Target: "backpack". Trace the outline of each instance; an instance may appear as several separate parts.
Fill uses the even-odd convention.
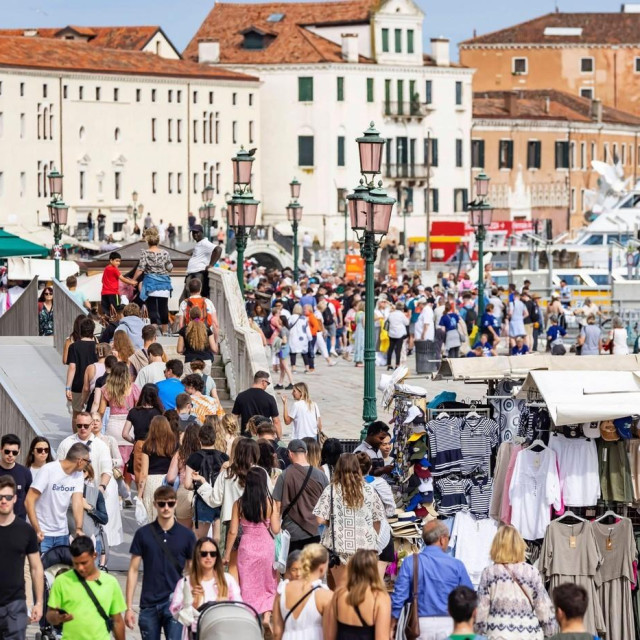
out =
[[[195,307],[199,308],[201,312],[201,316],[207,327],[207,328],[211,328],[213,324],[213,319],[212,315],[208,312],[206,302],[206,298],[202,297],[198,298],[186,298],[186,305],[185,322],[189,323],[189,315],[192,308]]]
[[[269,340],[272,336],[274,332],[273,325],[272,327],[270,319],[264,321],[261,327],[261,329],[266,339]]]
[[[334,317],[332,312],[328,305],[322,312],[323,324],[326,326],[330,326],[334,324]]]
[[[209,450],[201,450],[202,462],[200,467],[199,474],[212,486],[213,486],[220,472],[223,463],[227,461],[228,457],[220,451],[213,449]]]

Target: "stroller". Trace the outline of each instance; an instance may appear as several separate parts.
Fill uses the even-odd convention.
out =
[[[237,640],[241,638],[245,640],[263,640],[263,631],[261,617],[253,607],[247,603],[235,601],[220,601],[205,604],[201,607],[197,625],[196,640]]]
[[[40,622],[40,631],[35,634],[35,640],[59,640],[62,636],[61,629],[58,629],[49,624],[46,619],[47,606],[46,605],[52,585],[57,575],[72,569],[72,561],[69,546],[57,546],[50,549],[41,556],[41,559],[44,571],[44,599],[43,616]]]

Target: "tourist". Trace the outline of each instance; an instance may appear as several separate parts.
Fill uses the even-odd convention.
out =
[[[131,556],[126,583],[126,605],[125,624],[130,629],[134,629],[135,619],[133,605],[141,561],[144,565],[138,623],[143,639],[148,640],[160,640],[162,630],[166,640],[180,640],[182,633],[182,626],[174,619],[170,610],[171,599],[177,584],[182,577],[185,568],[189,569],[196,541],[194,533],[175,521],[176,493],[172,487],[160,486],[155,491],[153,497],[153,506],[157,513],[156,520],[140,528],[135,532],[130,549]]]
[[[245,486],[242,495],[234,504],[225,547],[224,562],[229,565],[233,548],[239,533],[239,527],[242,526],[242,533],[238,548],[237,561],[239,580],[243,601],[249,604],[261,615],[265,627],[269,627],[271,612],[277,585],[276,574],[273,565],[275,550],[274,536],[280,532],[280,516],[277,504],[273,502],[267,482],[268,478],[263,470],[258,467],[253,467],[247,473]]]
[[[192,412],[193,405],[191,397],[187,392],[179,394],[176,398],[176,410],[178,414],[180,432],[184,432],[188,426],[195,424],[199,427],[202,425],[201,421]]]
[[[299,304],[295,304],[292,314],[287,323],[289,334],[289,345],[291,369],[292,373],[295,373],[296,359],[298,354],[302,355],[306,371],[309,371],[310,365],[309,354],[309,346],[312,336],[311,331],[307,317],[303,313],[303,307]]]
[[[191,618],[192,622],[190,626],[185,625],[182,634],[182,640],[189,640],[196,636],[199,610],[205,603],[223,601],[242,601],[241,589],[233,576],[226,572],[218,544],[211,537],[200,537],[195,545],[188,575],[180,579],[175,588],[170,606],[170,610],[176,620],[180,615]],[[184,600],[185,583],[192,595],[192,603],[186,608]]]
[[[265,371],[257,371],[254,376],[252,387],[239,393],[236,397],[232,411],[233,415],[240,418],[241,430],[242,435],[247,434],[247,423],[252,416],[261,415],[272,419],[278,438],[282,437],[282,433],[277,404],[274,397],[265,391],[270,384],[269,373]]]
[[[355,327],[353,334],[353,340],[354,344],[353,349],[353,359],[356,367],[360,368],[364,367],[365,318],[365,301],[359,301],[355,308],[355,314],[353,322]]]
[[[323,444],[321,450],[321,467],[329,481],[331,481],[338,460],[342,453],[342,446],[340,440],[336,438],[327,438]]]
[[[525,342],[524,336],[517,336],[515,339],[515,344],[511,347],[510,352],[510,356],[520,356],[529,354],[530,351],[528,346]]]
[[[200,375],[196,374],[189,374],[183,378],[182,382],[186,393],[190,395],[192,404],[192,409],[195,415],[201,423],[204,423],[205,418],[210,415],[216,415],[221,417],[225,414],[224,410],[218,401],[214,397],[203,395],[204,387],[204,381]]]
[[[109,256],[109,265],[104,269],[102,277],[101,302],[101,307],[104,315],[111,316],[112,314],[121,303],[119,289],[119,283],[122,282],[131,286],[136,287],[138,283],[134,280],[126,277],[122,275],[119,269],[121,261],[121,256],[118,252],[112,251]]]
[[[333,594],[324,584],[328,568],[328,551],[318,543],[306,546],[299,556],[300,576],[294,579],[289,578],[280,585],[273,604],[273,640],[323,640],[323,618],[330,605]]]
[[[560,301],[563,307],[569,308],[571,304],[571,289],[567,283],[563,278],[560,283]]]
[[[88,404],[87,408],[92,414],[98,412],[102,398],[102,391],[112,369],[118,361],[117,357],[112,354],[107,356],[106,355],[104,362],[105,372],[96,379],[94,387],[92,404]]]
[[[380,450],[380,446],[383,441],[389,434],[390,428],[384,421],[375,421],[367,426],[367,434],[364,440],[354,449],[353,453],[364,452],[372,459],[373,471],[373,475],[383,475],[391,472],[392,466],[385,466],[382,452]]]
[[[283,407],[283,419],[285,424],[289,425],[293,423],[291,438],[296,439],[301,439],[304,437],[312,437],[317,439],[322,429],[322,425],[320,413],[317,404],[311,400],[308,387],[305,383],[297,383],[293,385],[292,396],[294,401],[290,407],[288,404],[288,398],[284,395],[281,396]]]
[[[178,354],[184,355],[187,368],[190,372],[189,364],[194,360],[202,360],[205,364],[205,370],[211,370],[211,364],[218,349],[215,336],[212,330],[206,326],[203,320],[201,309],[195,305],[189,312],[189,320],[188,324],[180,329],[176,350]]]
[[[303,441],[294,439],[290,441],[287,447],[291,463],[282,473],[276,482],[273,495],[275,501],[282,518],[282,528],[290,534],[290,551],[303,548],[308,544],[320,542],[320,537],[313,513],[314,508],[321,496],[324,489],[328,484],[328,479],[324,473],[310,464],[307,458],[307,446]]]
[[[481,319],[480,332],[481,335],[486,335],[488,343],[495,349],[500,341],[501,321],[495,314],[495,308],[494,304],[490,302],[486,307]]]
[[[72,425],[74,432],[78,414],[84,410],[83,393],[86,368],[98,360],[96,348],[96,342],[93,335],[94,331],[94,321],[85,317],[80,324],[80,340],[71,344],[68,351],[67,364],[66,385],[65,389],[67,402],[71,402],[72,410]]]
[[[142,446],[141,465],[140,473],[136,477],[138,492],[147,511],[149,522],[156,518],[154,496],[156,489],[162,485],[164,479],[168,472],[173,457],[178,447],[178,443],[167,419],[163,416],[155,416],[151,421],[148,434]]]
[[[271,326],[275,327],[270,339],[270,343],[277,368],[279,372],[279,380],[273,389],[280,390],[284,389],[288,390],[293,389],[293,379],[289,362],[290,360],[290,333],[286,325],[286,321],[281,314],[282,312],[282,306],[280,302],[278,306],[274,307],[273,314],[271,320]],[[284,386],[286,379],[289,383]]]
[[[82,402],[88,411],[92,411],[95,395],[95,389],[97,380],[104,375],[106,370],[105,363],[106,358],[111,354],[111,349],[110,345],[103,343],[97,343],[95,349],[97,360],[91,364],[89,364],[85,370],[82,392]]]
[[[191,424],[184,431],[182,439],[177,450],[172,459],[167,476],[167,484],[174,487],[176,480],[180,481],[177,491],[176,520],[183,526],[190,529],[192,528],[194,511],[193,507],[194,499],[194,490],[186,488],[185,483],[187,465],[187,461],[190,456],[201,449],[201,444],[199,435],[200,431],[200,424]]]
[[[185,388],[181,381],[184,370],[184,366],[182,361],[177,359],[171,359],[166,362],[164,371],[165,379],[156,384],[159,398],[165,410],[176,408],[176,397],[181,393],[185,393]]]
[[[87,446],[81,443],[73,444],[64,459],[51,462],[43,467],[30,488],[25,501],[25,506],[29,520],[37,535],[40,543],[40,552],[44,553],[55,546],[68,546],[69,530],[66,513],[71,503],[76,535],[82,535],[83,505],[82,501],[83,485],[83,476],[81,472],[85,465],[90,463],[90,452]]]
[[[141,389],[147,384],[155,384],[165,379],[164,374],[165,366],[164,357],[165,359],[164,350],[161,344],[155,342],[149,345],[147,352],[148,354],[148,363],[140,369],[135,380],[135,384]]]
[[[38,314],[39,336],[52,336],[54,331],[53,297],[53,287],[45,287],[38,299]]]
[[[422,529],[422,538],[425,545],[418,554],[418,603],[421,635],[419,640],[442,640],[452,632],[453,625],[448,613],[448,595],[455,587],[466,586],[472,589],[472,584],[464,564],[447,553],[450,536],[448,527],[440,520],[429,521]],[[406,557],[401,565],[392,596],[392,610],[393,626],[395,626],[405,603],[411,599],[414,570],[414,557]]]
[[[396,369],[400,364],[401,355],[403,343],[407,335],[407,328],[411,322],[408,313],[404,311],[405,307],[403,302],[397,302],[394,309],[389,315],[386,321],[389,338],[389,347],[387,351],[387,370],[392,370],[391,361],[394,354],[395,354]]]
[[[142,334],[142,329],[146,326],[144,321],[141,316],[141,311],[139,305],[135,303],[128,303],[123,310],[123,317],[114,333],[114,338],[119,332],[124,331],[130,339],[134,349],[142,349],[144,345]],[[124,361],[120,353],[119,358]]]
[[[9,476],[13,478],[16,486],[16,498],[13,509],[15,515],[22,519],[26,519],[25,499],[33,480],[31,471],[28,467],[16,462],[20,453],[21,445],[21,440],[17,435],[9,433],[2,436],[0,443],[0,476]]]
[[[321,458],[322,451],[320,446],[318,443],[317,438],[308,437],[308,436],[301,439],[306,444],[307,448],[307,459],[310,465],[318,470],[322,471],[322,467]]]
[[[600,328],[596,323],[596,319],[595,315],[587,315],[586,326],[583,326],[578,337],[577,342],[580,347],[580,355],[584,356],[589,355],[599,355],[602,351],[602,332]]]
[[[73,325],[70,335],[66,338],[63,346],[62,359],[63,364],[68,364],[68,352],[70,345],[80,340],[80,327],[82,323],[87,317],[85,314],[78,314],[75,319]]]
[[[272,444],[275,451],[278,463],[278,467],[281,469],[285,469],[291,464],[288,449],[280,445],[277,438],[275,430],[271,422],[267,420],[259,422],[256,428],[256,436],[258,440],[263,439],[267,440]]]
[[[103,545],[103,539],[106,546],[110,545],[108,533],[104,539],[100,534],[100,527],[106,525],[110,519],[108,513],[104,495],[100,489],[95,485],[95,473],[91,464],[87,464],[83,470],[84,485],[83,488],[83,522],[82,529],[85,535],[91,538],[94,542],[100,565],[105,565],[107,549]],[[69,516],[74,516],[70,511]],[[121,544],[121,540],[116,544]]]
[[[91,304],[87,297],[85,293],[77,290],[78,281],[76,275],[72,275],[67,277],[65,282],[70,296],[74,299],[78,306],[82,308],[86,308],[87,310],[91,310]]]
[[[133,354],[129,357],[128,362],[131,368],[132,377],[136,378],[140,371],[151,362],[149,350],[152,345],[162,346],[157,344],[157,326],[154,324],[147,324],[142,327],[141,333],[143,344],[142,348],[135,350]]]
[[[466,326],[459,316],[456,312],[454,302],[449,302],[446,307],[446,312],[442,317],[438,325],[443,328],[445,332],[444,346],[447,358],[458,358],[460,355],[460,348],[466,336]]]
[[[525,318],[528,318],[528,311],[526,306],[521,299],[520,293],[515,289],[512,294],[513,298],[509,303],[509,334],[511,346],[515,345],[515,340],[518,336],[522,336],[526,340],[526,330],[524,324]]]
[[[386,467],[393,466],[394,462],[394,458],[390,455],[393,449],[391,434],[387,433],[382,440],[379,445],[379,449],[380,453],[383,457],[384,466]]]
[[[50,443],[48,439],[42,436],[37,436],[31,441],[24,465],[31,471],[32,481],[35,479],[40,471],[45,465],[53,460]],[[2,462],[0,462],[0,475],[5,475],[4,470],[2,466]]]
[[[187,285],[189,296],[180,303],[179,312],[181,329],[187,325],[190,320],[190,312],[192,308],[198,308],[201,312],[201,318],[207,328],[213,332],[215,342],[217,342],[219,333],[219,328],[217,314],[214,304],[211,300],[201,295],[202,285],[201,281],[197,278],[192,278]]]
[[[566,329],[559,324],[559,317],[553,314],[549,319],[551,324],[547,329],[547,350],[551,352],[551,355],[566,355],[566,350],[563,339],[566,334]],[[625,333],[625,342],[626,340],[626,331]]]
[[[322,544],[339,557],[341,564],[330,570],[336,586],[344,586],[347,579],[346,564],[357,548],[375,550],[381,521],[385,517],[382,503],[372,487],[364,483],[356,455],[345,453],[338,460],[331,483],[324,489],[313,511],[319,524],[327,525],[322,536]]]
[[[553,636],[550,640],[593,640],[593,634],[587,632],[584,619],[589,603],[587,591],[581,585],[567,582],[556,586],[553,590],[553,601],[555,608],[555,616],[561,631]]]
[[[302,570],[300,562],[301,550],[294,550],[288,554],[285,567],[284,580],[292,581],[300,579],[302,575]]]
[[[629,348],[627,342],[628,338],[627,331],[622,320],[619,316],[615,316],[612,320],[612,329],[609,333],[608,345],[610,354],[615,355],[625,355],[629,354]]]
[[[118,361],[126,364],[131,373],[131,367],[129,361],[136,351],[135,347],[128,334],[124,331],[118,331],[114,333],[112,348],[112,354],[115,355]]]
[[[374,312],[374,326],[376,349],[376,357],[375,361],[377,366],[386,366],[386,354],[389,342],[388,337],[388,333],[384,328],[387,319],[392,309],[387,296],[384,292],[378,296]],[[381,339],[383,335],[385,339]]]
[[[516,529],[511,525],[499,527],[491,546],[490,557],[494,564],[486,568],[482,571],[478,593],[479,599],[475,623],[475,631],[486,636],[490,640],[519,640],[523,638],[537,638],[549,636],[555,632],[556,626],[552,604],[541,577],[537,569],[525,561],[526,544]]]
[[[222,247],[214,245],[209,239],[205,238],[203,231],[203,226],[196,224],[191,227],[192,236],[195,243],[191,255],[187,265],[187,275],[185,279],[185,289],[182,294],[181,299],[183,300],[189,296],[188,288],[191,280],[196,279],[200,280],[201,284],[201,293],[203,297],[209,298],[209,285],[208,268],[214,266],[219,259],[222,252]]]
[[[389,637],[391,605],[386,589],[380,578],[377,567],[377,557],[375,551],[359,548],[350,559],[346,569],[346,579],[343,585],[338,586],[329,605],[326,609],[326,619],[324,625],[324,640],[370,639],[377,640]]]
[[[453,621],[453,630],[449,638],[455,640],[461,638],[467,640],[488,640],[484,637],[474,633],[474,623],[477,609],[478,599],[476,592],[472,589],[464,585],[455,588],[449,593],[447,601],[449,614]]]
[[[209,374],[205,373],[206,366],[204,361],[197,359],[190,362],[191,373],[199,375],[203,379],[204,385],[204,395],[212,397],[220,404],[220,400],[217,392],[217,388],[215,380],[210,370]]]

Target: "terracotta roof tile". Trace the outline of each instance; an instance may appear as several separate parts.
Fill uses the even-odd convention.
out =
[[[314,25],[333,25],[367,24],[377,0],[343,0],[327,2],[243,4],[217,3],[211,11],[183,53],[186,59],[198,60],[198,41],[206,39],[220,42],[220,63],[258,64],[342,62],[341,46],[305,28]],[[245,49],[242,45],[244,37],[241,33],[251,26],[276,35],[265,49]],[[268,21],[269,17],[281,13],[283,18],[278,21]],[[365,62],[369,60],[361,56],[361,61]]]
[[[460,44],[461,47],[468,46],[494,44],[611,44],[638,44],[640,32],[640,13],[621,13],[550,13],[507,28],[466,40]],[[572,36],[564,35],[544,35],[545,29],[550,28],[563,28],[582,29],[581,35]]]
[[[95,73],[104,73],[214,79],[226,79],[246,81],[257,81],[255,77],[221,68],[198,64],[190,61],[166,59],[151,53],[88,46],[82,42],[49,38],[35,38],[0,36],[0,67],[40,68],[61,71],[87,71]]]
[[[546,120],[563,120],[575,122],[594,122],[591,114],[592,104],[591,100],[555,90],[516,90],[512,91],[497,91],[475,92],[473,98],[473,117],[479,119],[523,119]],[[602,121],[606,123],[636,126],[640,125],[640,118],[632,114],[602,105]],[[508,100],[513,94],[516,98],[515,111],[511,114],[508,104]]]

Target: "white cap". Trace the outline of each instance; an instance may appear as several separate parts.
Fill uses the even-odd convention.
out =
[[[596,438],[600,437],[600,433],[599,424],[596,422],[586,422],[582,424],[582,431],[585,438]]]

